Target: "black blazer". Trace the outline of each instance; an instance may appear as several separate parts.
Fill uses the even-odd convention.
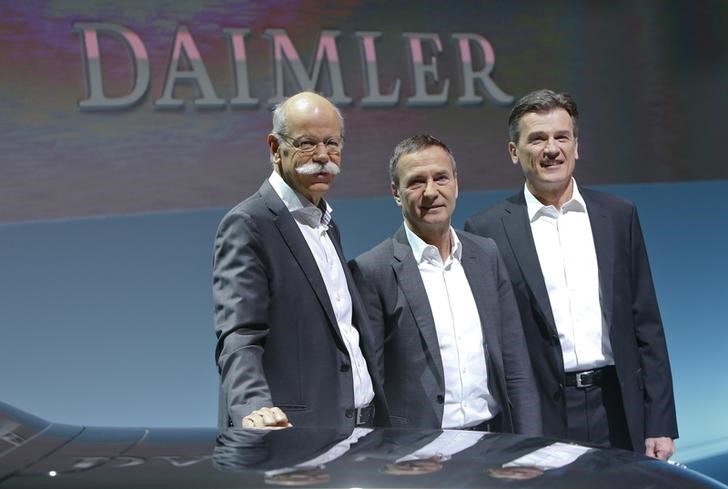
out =
[[[393,427],[441,428],[445,390],[443,369],[436,329],[427,294],[404,229],[402,226],[397,233],[350,263],[365,304],[375,336],[375,344],[384,344],[384,387]],[[462,245],[462,264],[479,312],[485,346],[490,391],[498,402],[502,415],[501,431],[534,434],[540,434],[540,418],[537,394],[517,308],[506,270],[493,241],[462,232],[457,232]]]
[[[643,451],[645,437],[667,436],[674,438],[678,437],[671,372],[663,328],[640,224],[634,204],[602,192],[579,188],[586,203],[597,256],[602,313],[609,327],[609,335],[620,385],[629,432],[633,447],[637,451]],[[558,335],[529,223],[525,198],[522,192],[468,219],[464,229],[496,240],[509,272],[520,312],[531,359],[539,388],[545,435],[565,437],[567,433],[563,359]]]
[[[243,417],[255,409],[273,405],[284,409],[292,424],[299,426],[353,426],[351,411],[354,403],[351,363],[336,322],[334,313],[325,285],[313,256],[294,219],[269,183],[265,181],[258,192],[229,211],[220,223],[215,241],[213,271],[213,294],[217,343],[215,356],[220,377],[220,400],[219,425],[222,429],[231,422],[239,427]],[[387,425],[388,416],[377,364],[382,360],[375,355],[367,315],[343,257],[338,232],[332,221],[328,232],[336,248],[346,276],[353,307],[353,322],[360,334],[360,345],[373,381],[378,425]]]

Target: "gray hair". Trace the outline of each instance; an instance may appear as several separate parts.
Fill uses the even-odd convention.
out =
[[[453,173],[456,173],[456,164],[455,159],[449,147],[442,141],[428,134],[418,134],[407,138],[402,141],[395,147],[394,152],[389,162],[390,182],[396,186],[399,186],[399,177],[397,174],[397,165],[401,157],[420,151],[432,146],[436,146],[441,148],[446,151],[452,163]]]
[[[283,144],[284,142],[280,135],[289,135],[289,129],[286,106],[291,97],[289,97],[274,106],[272,113],[272,133],[278,142],[279,145]],[[344,119],[338,107],[329,101],[337,114],[340,126],[340,136],[344,137]],[[270,162],[275,165],[274,155],[270,154]],[[307,93],[321,96],[320,95],[310,91],[299,92],[299,94]]]
[[[555,109],[563,109],[567,111],[571,117],[573,125],[574,138],[577,136],[577,127],[578,111],[576,103],[572,97],[565,93],[558,93],[548,89],[540,89],[535,91],[530,92],[520,99],[511,111],[508,121],[509,140],[514,143],[518,142],[520,135],[519,121],[528,113],[542,113],[549,112]]]

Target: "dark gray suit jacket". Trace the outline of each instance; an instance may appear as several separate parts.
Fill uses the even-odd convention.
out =
[[[349,263],[360,290],[375,334],[375,343],[384,347],[384,387],[393,427],[441,428],[445,390],[443,368],[434,320],[424,286],[403,226],[396,234]],[[457,232],[463,247],[462,264],[479,312],[485,345],[490,390],[502,410],[502,431],[540,435],[540,419],[537,393],[516,304],[505,267],[492,240]]]
[[[633,448],[637,451],[644,451],[644,437],[666,436],[677,438],[677,429],[671,373],[664,334],[641,228],[634,205],[615,196],[587,189],[579,188],[588,210],[598,263],[602,312],[610,329],[609,335],[622,394],[625,412]],[[524,194],[522,192],[468,219],[464,229],[496,240],[509,272],[523,323],[530,355],[539,387],[545,435],[565,438],[567,434],[567,418],[564,391],[564,370],[561,346],[531,231]]]
[[[354,426],[350,411],[354,404],[351,363],[340,333],[326,288],[314,258],[294,219],[267,180],[258,192],[228,212],[219,225],[214,247],[213,292],[217,341],[216,360],[221,379],[219,424],[222,429],[232,421],[239,427],[243,416],[260,407],[274,405],[282,408],[295,426]],[[388,416],[379,374],[378,358],[375,354],[367,316],[342,254],[338,232],[332,221],[329,234],[337,250],[346,275],[353,306],[353,322],[360,332],[360,345],[371,375],[374,388],[378,425],[387,425]]]

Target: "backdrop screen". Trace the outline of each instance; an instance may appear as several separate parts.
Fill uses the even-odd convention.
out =
[[[377,1],[144,1],[79,0],[0,2],[0,222],[230,206],[255,190],[270,171],[266,143],[272,104],[304,88],[319,91],[341,106],[346,120],[345,168],[332,194],[336,197],[367,197],[387,194],[386,162],[396,142],[417,132],[429,132],[448,142],[457,157],[461,190],[488,190],[519,186],[523,176],[506,158],[506,120],[514,101],[532,89],[547,87],[573,94],[581,108],[579,182],[594,184],[728,178],[728,167],[717,159],[707,143],[724,137],[724,123],[710,121],[716,107],[727,107],[726,2],[541,1],[403,2]]]

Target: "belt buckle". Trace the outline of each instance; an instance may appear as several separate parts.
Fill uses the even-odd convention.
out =
[[[593,369],[589,370],[580,372],[575,374],[576,384],[577,388],[586,388],[595,386],[600,385],[600,381],[601,377],[599,369]]]
[[[366,425],[372,423],[374,416],[374,406],[371,405],[354,409],[355,413],[355,426]]]
[[[587,373],[589,372],[579,372],[575,374],[576,383],[576,387],[579,388],[583,388],[588,387],[593,384],[586,384],[582,383],[582,375]]]

